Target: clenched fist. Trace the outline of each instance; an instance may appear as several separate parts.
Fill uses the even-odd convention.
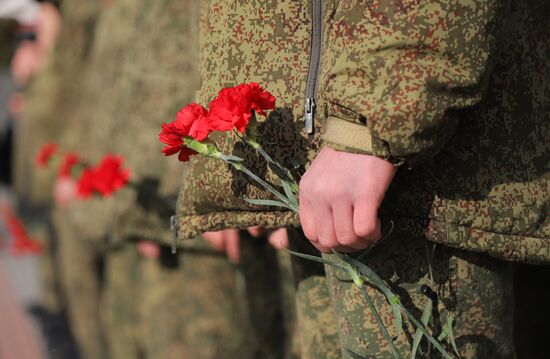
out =
[[[395,167],[389,162],[373,156],[343,152],[328,148],[324,148],[315,159],[300,181],[299,201],[300,207],[300,219],[303,230],[306,236],[316,248],[323,252],[329,253],[332,249],[344,252],[350,252],[363,249],[381,237],[381,226],[378,217],[378,209],[391,182],[396,171]]]

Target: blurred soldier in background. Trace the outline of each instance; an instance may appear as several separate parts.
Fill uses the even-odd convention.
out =
[[[50,171],[36,170],[34,158],[39,148],[46,142],[56,141],[69,133],[71,113],[75,108],[82,86],[79,81],[81,74],[85,72],[89,49],[93,40],[93,33],[100,8],[99,0],[77,4],[73,1],[68,1],[63,4],[63,25],[58,45],[55,49],[51,60],[46,64],[44,72],[29,85],[25,92],[25,107],[20,119],[16,138],[15,167],[15,187],[23,204],[23,212],[34,237],[43,239],[46,249],[43,256],[42,275],[44,282],[43,306],[47,313],[57,313],[68,309],[71,327],[75,334],[83,357],[102,357],[102,342],[98,316],[99,290],[91,284],[96,282],[97,270],[87,271],[85,267],[92,253],[74,257],[82,265],[80,285],[76,292],[66,285],[64,278],[73,274],[66,271],[63,262],[64,257],[60,255],[64,249],[57,233],[52,233],[52,226],[50,222],[50,210],[52,206],[54,182],[55,175]],[[63,348],[61,343],[50,349],[56,353]],[[75,308],[72,304],[76,300],[81,308]]]
[[[56,237],[54,251],[58,274],[74,332],[84,358],[126,358],[149,357],[231,358],[282,357],[285,348],[281,344],[283,329],[280,288],[269,284],[278,281],[275,254],[264,239],[251,239],[242,250],[242,268],[233,264],[204,242],[180,243],[177,255],[170,254],[172,239],[168,224],[173,212],[182,169],[180,164],[159,158],[159,145],[156,137],[161,123],[170,121],[180,107],[192,101],[198,81],[196,68],[198,51],[196,32],[198,24],[198,2],[177,0],[163,2],[151,1],[120,0],[116,2],[63,2],[65,25],[51,68],[29,91],[32,101],[24,116],[25,121],[18,142],[18,186],[22,195],[35,198],[35,202],[48,201],[53,187],[56,204],[53,217]],[[63,151],[76,151],[87,163],[95,163],[108,152],[122,155],[132,172],[132,185],[109,198],[95,198],[85,201],[74,200],[74,184],[59,180],[51,184],[52,173],[42,172],[33,177],[28,164],[40,145],[55,140]],[[261,252],[265,261],[253,260]]]

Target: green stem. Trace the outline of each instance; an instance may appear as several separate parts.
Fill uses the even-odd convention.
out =
[[[447,352],[443,347],[440,342],[431,335],[428,332],[424,325],[417,320],[408,310],[403,307],[402,307],[405,314],[409,319],[416,327],[417,329],[421,331],[423,335],[427,337],[427,338],[442,355],[447,359],[454,359],[454,357]]]
[[[367,290],[364,285],[358,287],[363,294],[367,303],[377,322],[383,334],[389,345],[394,358],[400,359],[402,358],[399,353],[391,337],[382,321],[382,320]]]
[[[275,195],[279,199],[283,202],[287,204],[294,212],[299,213],[299,208],[294,204],[289,201],[287,197],[278,191],[272,186],[267,182],[263,180],[256,175],[247,168],[239,163],[235,163],[230,161],[226,161],[230,164],[236,169],[244,173],[261,185]]]
[[[274,160],[263,148],[261,144],[245,135],[240,135],[237,131],[237,136],[244,142],[246,142],[249,146],[258,151],[263,158],[269,163],[278,168],[278,172],[286,177],[281,179],[291,183],[290,184],[293,192],[298,194],[298,186],[295,180],[290,172],[282,166],[279,162]]]

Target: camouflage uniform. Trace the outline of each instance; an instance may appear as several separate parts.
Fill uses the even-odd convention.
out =
[[[72,226],[72,234],[91,256],[95,255],[102,263],[100,310],[109,356],[113,358],[151,357],[156,358],[188,357],[193,358],[282,358],[282,324],[277,330],[265,323],[282,323],[281,316],[279,289],[267,284],[277,282],[276,271],[250,263],[237,268],[229,263],[226,258],[202,243],[181,243],[177,256],[169,255],[170,233],[168,224],[182,169],[179,162],[161,158],[160,145],[156,137],[161,123],[170,121],[178,109],[193,99],[197,79],[194,75],[197,47],[193,40],[198,15],[198,3],[184,0],[156,1],[121,0],[107,4],[97,24],[94,43],[90,50],[90,61],[82,78],[85,91],[71,131],[75,134],[64,141],[66,147],[86,155],[86,160],[96,162],[109,151],[125,157],[125,166],[132,170],[132,184],[109,198],[75,203],[65,209],[59,209],[59,226]],[[161,255],[157,260],[143,257],[137,252],[136,243],[145,239],[165,243],[160,249]],[[255,257],[255,251],[246,249],[253,241],[243,242],[243,262]],[[250,287],[262,285],[250,299],[252,305],[246,306],[245,296]],[[256,240],[261,244],[266,251],[267,241]]]
[[[451,287],[457,294],[456,306],[445,307],[457,317],[460,346],[464,357],[509,357],[514,349],[504,345],[511,335],[499,314],[510,308],[512,275],[508,272],[509,265],[486,255],[508,260],[542,263],[550,261],[550,222],[548,218],[548,141],[550,129],[543,117],[549,110],[548,90],[550,67],[547,61],[549,27],[543,25],[550,6],[546,1],[512,2],[483,1],[446,4],[433,1],[389,1],[367,2],[345,1],[274,2],[205,1],[201,71],[202,85],[197,102],[206,106],[221,88],[251,81],[259,82],[278,98],[276,108],[258,128],[267,151],[290,168],[293,158],[306,167],[323,146],[381,157],[400,167],[380,210],[381,219],[393,221],[400,232],[389,241],[402,244],[406,235],[421,248],[427,240],[449,246],[437,251],[447,265],[457,267],[441,284]],[[242,198],[271,198],[268,192],[248,184],[246,177],[213,159],[193,157],[183,178],[178,211],[180,239],[188,239],[205,230],[261,225],[269,227],[298,226],[298,217],[289,211],[250,206]],[[328,276],[331,293],[337,324],[346,318],[352,329],[358,323],[370,323],[365,329],[339,330],[341,347],[379,357],[369,333],[378,333],[364,312],[359,317],[350,311],[357,292],[336,280],[331,270]],[[222,151],[244,157],[255,172],[272,180],[274,175],[229,133],[214,137]],[[418,266],[411,247],[386,254],[381,246],[380,259],[395,255],[410,271]],[[425,278],[425,272],[403,283],[412,305],[422,306],[417,287]],[[308,137],[304,128],[306,97],[315,100],[314,135]],[[488,329],[487,334],[467,343],[479,334],[480,323]],[[486,287],[494,288],[494,297],[482,294]],[[360,337],[367,342],[349,344]],[[393,271],[389,264],[379,270]]]
[[[47,142],[58,141],[64,146],[68,135],[74,137],[73,130],[78,122],[70,119],[78,119],[78,101],[81,95],[82,82],[78,81],[85,69],[90,47],[93,41],[95,22],[101,9],[99,0],[78,4],[69,0],[63,3],[63,25],[57,44],[43,70],[25,90],[25,108],[17,127],[14,168],[15,176],[14,186],[25,207],[25,215],[33,214],[25,218],[33,233],[39,233],[45,244],[46,250],[42,258],[43,299],[41,305],[52,315],[67,310],[71,327],[76,337],[82,356],[86,358],[104,358],[103,343],[98,317],[99,291],[96,248],[85,242],[82,246],[76,239],[82,230],[56,211],[51,218],[52,187],[55,171],[36,170],[34,158],[40,146]],[[52,234],[52,218],[55,229]],[[65,348],[48,348],[54,350]]]

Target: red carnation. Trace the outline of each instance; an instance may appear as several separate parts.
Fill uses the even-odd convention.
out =
[[[192,103],[181,109],[178,113],[175,121],[162,125],[162,129],[159,135],[159,140],[167,145],[161,151],[167,156],[179,153],[178,159],[183,162],[188,161],[190,156],[197,153],[184,145],[183,138],[188,136],[200,141],[204,140],[210,134],[211,130],[206,118],[207,110],[203,107],[195,103]]]
[[[70,177],[72,168],[80,162],[80,159],[77,154],[73,152],[70,152],[65,155],[61,161],[61,164],[60,164],[58,173],[59,177]]]
[[[258,83],[250,83],[248,84],[242,84],[235,87],[222,89],[218,95],[218,97],[211,102],[208,118],[211,129],[221,131],[230,131],[236,128],[239,132],[243,133],[251,117],[253,110],[262,115],[266,115],[265,110],[274,109],[275,105],[275,97],[266,91]]]
[[[15,255],[34,254],[38,254],[42,252],[42,245],[41,243],[31,239],[28,237],[18,237],[13,240],[11,247],[11,252]]]
[[[104,196],[108,196],[125,185],[128,181],[130,176],[130,171],[122,167],[123,161],[124,161],[122,157],[113,155],[106,155],[95,169],[94,172],[94,189],[102,195]]]
[[[266,115],[265,110],[271,110],[275,108],[275,97],[270,93],[264,90],[258,83],[252,82],[253,83],[238,85],[236,88],[241,94],[243,96],[250,107],[252,109],[259,114],[264,116]]]
[[[123,157],[112,155],[106,155],[99,164],[95,167],[86,168],[82,173],[77,184],[77,196],[81,198],[88,198],[94,193],[98,193],[103,196],[108,196],[124,186],[128,182],[130,175],[130,171],[122,167],[123,161]]]
[[[15,214],[10,207],[4,207],[2,215],[4,218],[6,227],[12,238],[10,245],[11,252],[15,255],[32,254],[37,254],[41,252],[42,248],[42,244],[30,238],[23,223]]]
[[[92,194],[94,190],[95,178],[95,172],[93,168],[86,168],[81,174],[78,180],[77,185],[77,196],[81,198],[89,198]]]
[[[35,157],[35,162],[38,167],[45,167],[56,152],[57,152],[58,148],[57,144],[53,143],[48,143],[44,145],[43,145],[37,154],[36,159]]]

